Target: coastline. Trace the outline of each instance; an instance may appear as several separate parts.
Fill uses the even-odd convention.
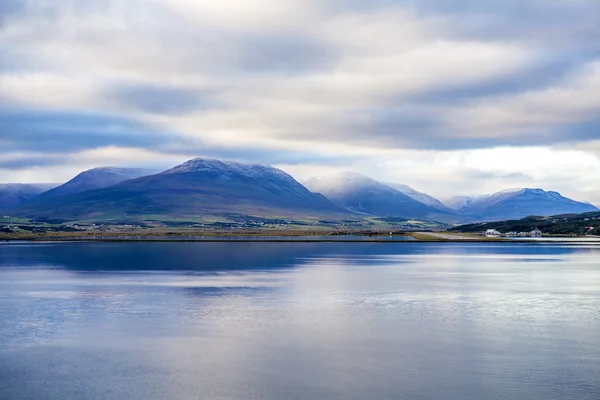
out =
[[[600,243],[600,237],[586,237],[560,236],[544,237],[536,239],[522,239],[490,238],[472,234],[456,234],[444,232],[393,232],[390,236],[390,232],[352,231],[345,232],[333,231],[329,232],[307,231],[253,231],[233,232],[213,231],[209,232],[199,231],[132,231],[130,232],[82,232],[26,234],[0,234],[0,243],[23,242],[155,242],[204,242],[208,243],[231,242],[286,243],[488,243],[571,244]]]

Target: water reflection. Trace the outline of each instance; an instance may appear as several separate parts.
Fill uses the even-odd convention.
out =
[[[0,243],[0,268],[40,267],[65,269],[75,271],[211,271],[285,268],[297,266],[311,260],[333,263],[372,264],[387,264],[391,261],[398,262],[422,261],[424,257],[443,259],[473,257],[502,261],[513,256],[515,261],[562,259],[576,255],[600,253],[600,245],[554,245],[498,243],[494,244],[424,243],[265,243],[233,242],[225,243],[173,242],[93,243],[71,242],[67,243]]]
[[[600,271],[596,246],[542,246],[533,244],[221,243],[61,243],[0,245],[0,355],[0,398],[123,399],[139,398],[300,399],[310,398],[511,399],[597,399],[600,392]]]

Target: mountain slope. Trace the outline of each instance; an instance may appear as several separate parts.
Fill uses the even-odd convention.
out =
[[[476,197],[462,196],[455,196],[453,197],[449,197],[440,199],[443,204],[449,208],[455,211],[460,211],[467,207],[467,205],[471,203]]]
[[[458,226],[450,229],[451,231],[480,233],[484,232],[488,229],[494,229],[503,233],[510,232],[529,232],[535,229],[540,229],[544,234],[577,235],[597,235],[600,231],[600,211],[578,214],[563,214],[546,217],[532,216],[522,218],[524,219],[471,224]]]
[[[230,213],[261,216],[322,215],[334,214],[343,215],[348,214],[322,196],[311,192],[283,171],[271,167],[197,158],[158,174],[128,180],[109,187],[72,194],[25,205],[18,210],[18,215],[36,218],[89,219],[121,218],[125,217],[142,219],[146,216],[167,216],[171,218],[190,217],[197,217]]]
[[[0,184],[0,210],[6,210],[24,203],[57,186],[59,184],[18,184]]]
[[[422,192],[420,192],[407,185],[402,184],[390,183],[386,183],[386,185],[403,193],[415,200],[423,204],[436,209],[441,210],[448,212],[452,212],[450,208],[434,197]]]
[[[356,212],[383,217],[392,217],[415,218],[445,222],[456,221],[458,217],[452,213],[432,207],[415,200],[402,192],[368,177],[359,174],[347,172],[326,177],[312,178],[304,184],[314,192],[320,193],[340,206]]]
[[[488,221],[518,219],[533,215],[541,216],[545,216],[561,214],[580,213],[598,211],[598,208],[588,203],[578,202],[563,196],[556,192],[539,189],[523,188],[525,189],[515,189],[502,191],[491,195],[481,196],[475,198],[469,202],[460,210],[461,214],[483,221]]]
[[[101,167],[88,170],[82,172],[66,183],[46,192],[41,199],[45,199],[77,193],[83,192],[88,190],[97,189],[108,187],[124,181],[152,174],[156,172],[151,170],[135,168]]]

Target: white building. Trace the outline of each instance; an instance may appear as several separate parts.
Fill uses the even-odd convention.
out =
[[[497,230],[493,229],[487,229],[485,233],[486,236],[500,236],[501,234],[502,233]]]

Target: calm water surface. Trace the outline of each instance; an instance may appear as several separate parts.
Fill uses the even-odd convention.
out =
[[[462,399],[589,399],[600,400],[600,245],[552,245],[501,243],[237,243],[0,243],[0,399]]]

